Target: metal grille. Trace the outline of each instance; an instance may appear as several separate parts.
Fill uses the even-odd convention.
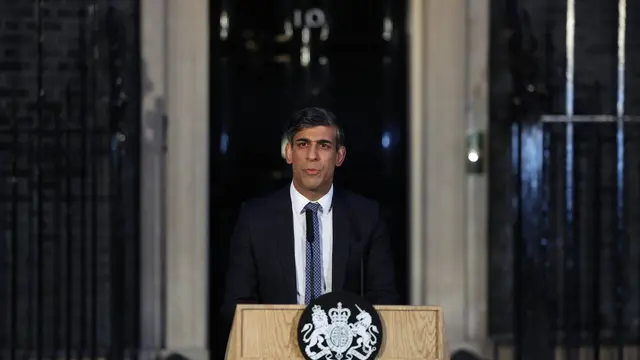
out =
[[[492,122],[493,154],[490,221],[490,331],[496,347],[495,359],[640,359],[640,237],[640,115],[637,103],[624,100],[640,94],[640,82],[636,74],[640,47],[636,40],[639,29],[633,25],[640,14],[640,2],[633,0],[602,2],[588,0],[543,2],[506,0],[497,2],[493,9],[495,20],[493,38],[498,39],[502,30],[509,29],[507,40],[495,40],[493,62],[494,70],[491,111],[502,119]],[[500,83],[500,76],[507,76],[512,83]],[[502,50],[506,59],[496,52]]]
[[[513,248],[513,338],[517,358],[554,358],[555,348],[560,347],[569,354],[578,355],[582,347],[598,353],[605,347],[616,347],[621,355],[627,352],[624,348],[638,343],[639,308],[640,248],[637,204],[640,199],[638,183],[640,176],[640,135],[640,124],[627,123],[622,130],[619,123],[584,123],[580,124],[556,123],[522,124],[513,127],[514,234],[516,238]]]
[[[0,4],[1,48],[0,63],[0,278],[0,357],[4,359],[31,358],[125,358],[127,350],[135,348],[137,343],[138,303],[137,297],[138,237],[138,98],[138,4],[136,0],[52,1],[13,1]]]

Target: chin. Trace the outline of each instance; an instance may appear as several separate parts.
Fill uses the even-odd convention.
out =
[[[305,186],[308,190],[313,191],[318,190],[321,186],[320,184],[312,183],[306,183]]]
[[[322,183],[312,182],[314,183],[306,183],[304,184],[306,188],[310,191],[315,191],[319,190],[322,186]]]

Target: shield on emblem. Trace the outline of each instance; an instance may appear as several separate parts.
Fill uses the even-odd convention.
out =
[[[383,342],[383,333],[382,324],[378,313],[365,299],[355,294],[342,292],[333,292],[324,295],[314,300],[306,307],[301,316],[298,325],[298,343],[301,354],[308,360],[334,359],[336,360],[356,358],[363,360],[376,358]]]
[[[329,340],[329,346],[331,350],[337,353],[344,353],[351,345],[353,337],[351,330],[347,324],[343,324],[330,325],[328,338]]]

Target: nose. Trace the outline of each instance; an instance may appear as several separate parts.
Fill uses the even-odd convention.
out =
[[[309,151],[308,149],[307,156],[308,160],[316,160],[318,157],[318,151],[316,146],[314,145],[308,147]]]

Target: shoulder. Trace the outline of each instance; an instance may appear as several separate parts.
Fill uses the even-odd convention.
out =
[[[291,201],[288,186],[266,194],[248,199],[242,203],[241,210],[242,213],[252,213],[257,212],[264,213],[268,213],[275,210],[286,209],[286,206],[290,206]]]
[[[343,188],[339,188],[335,187],[335,194],[342,197],[346,201],[354,205],[371,206],[380,206],[376,200],[369,198],[357,193],[347,189]]]
[[[362,217],[369,218],[376,218],[380,216],[380,206],[379,202],[375,200],[349,190],[342,188],[336,188],[335,193],[350,209],[352,213],[357,214]]]

